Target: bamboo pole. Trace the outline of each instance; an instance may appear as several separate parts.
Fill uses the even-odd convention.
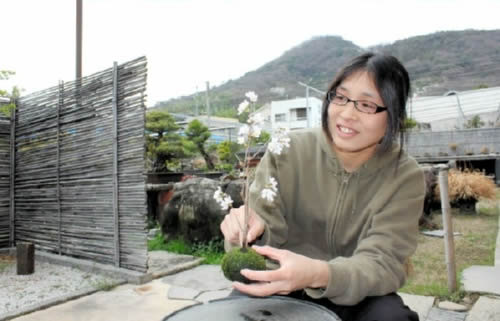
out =
[[[440,192],[444,235],[445,251],[448,280],[448,288],[451,294],[457,290],[456,269],[454,243],[454,238],[448,191],[448,168],[445,164],[438,167],[439,169],[439,176],[438,176]]]
[[[113,69],[113,97],[112,101],[113,117],[113,136],[112,134],[113,143],[113,195],[114,239],[114,256],[115,266],[120,267],[120,240],[119,235],[120,231],[119,226],[119,210],[118,203],[119,199],[118,190],[118,110],[118,67],[117,62],[114,62]]]
[[[15,146],[16,142],[16,122],[17,106],[12,112],[11,124],[10,143],[10,197],[9,220],[9,228],[10,226],[9,241],[10,247],[13,247],[15,243],[15,172],[16,156],[15,152],[16,150]]]
[[[60,188],[60,162],[61,157],[60,152],[61,148],[60,139],[60,117],[61,111],[63,107],[64,101],[64,82],[61,81],[59,85],[59,99],[57,111],[57,152],[56,156],[57,160],[56,169],[56,192],[58,212],[58,254],[61,255],[62,253],[62,213],[61,209]]]

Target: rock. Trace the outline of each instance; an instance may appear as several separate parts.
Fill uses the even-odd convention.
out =
[[[442,309],[459,312],[467,311],[468,310],[466,306],[455,303],[448,301],[444,301],[439,303],[438,307]]]
[[[159,232],[159,229],[157,228],[153,228],[148,231],[148,235],[147,236],[148,240],[150,240],[154,239]]]
[[[434,229],[437,227],[432,223],[431,216],[431,212],[438,202],[438,201],[435,195],[435,189],[437,185],[437,178],[436,171],[433,167],[429,166],[422,166],[423,171],[425,180],[425,190],[424,207],[423,212],[419,221],[419,225],[427,229]]]
[[[172,197],[164,207],[159,218],[160,225],[164,235],[169,239],[179,237],[181,237],[188,242],[194,243],[199,242],[207,242],[216,238],[222,238],[222,234],[220,231],[220,224],[228,211],[222,210],[220,206],[213,197],[214,193],[221,184],[220,182],[212,179],[198,177],[194,177],[175,184]]]

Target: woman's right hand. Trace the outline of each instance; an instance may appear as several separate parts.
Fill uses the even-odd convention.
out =
[[[242,233],[242,229],[244,225],[244,218],[245,206],[242,206],[238,208],[232,208],[228,214],[225,217],[220,226],[222,232],[226,241],[235,244],[241,244],[243,237]],[[265,224],[261,217],[257,214],[249,207],[248,229],[247,236],[247,243],[251,243],[264,232]]]

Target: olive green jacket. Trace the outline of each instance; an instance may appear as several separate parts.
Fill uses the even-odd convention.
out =
[[[404,283],[406,278],[404,263],[414,252],[417,245],[418,221],[423,209],[424,193],[424,176],[418,164],[404,152],[398,161],[399,146],[395,146],[385,154],[373,157],[352,174],[344,170],[321,128],[290,132],[290,147],[284,149],[281,156],[266,152],[256,171],[255,178],[250,190],[250,205],[266,222],[265,231],[258,243],[289,250],[309,257],[329,261],[329,285],[323,289],[305,289],[312,298],[328,298],[336,304],[354,305],[367,296],[384,295],[398,290]],[[278,183],[278,195],[272,203],[262,198],[259,193],[269,182],[269,177],[274,177]]]

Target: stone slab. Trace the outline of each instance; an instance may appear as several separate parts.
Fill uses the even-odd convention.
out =
[[[463,312],[457,312],[440,309],[439,308],[433,307],[429,312],[427,318],[422,320],[429,321],[464,321],[467,315],[467,313]]]
[[[38,311],[16,318],[15,321],[52,321],[56,320],[73,321],[80,321],[84,320],[101,321],[119,320],[123,321],[130,320],[162,320],[165,316],[196,302],[184,300],[167,300],[165,296],[170,286],[159,280],[155,280],[144,285],[139,286],[135,286],[128,284],[120,286],[110,291],[106,292],[101,291],[84,297],[42,310]]]
[[[219,265],[201,265],[189,270],[172,275],[167,276],[162,278],[162,281],[168,284],[178,286],[195,289],[201,292],[222,290],[231,288],[231,282],[225,278]]]
[[[489,297],[481,296],[476,302],[468,314],[466,321],[496,321],[500,320],[500,298],[496,297]]]
[[[421,233],[427,236],[435,237],[444,238],[444,234],[445,234],[444,230],[433,230],[431,231],[422,231]],[[453,235],[455,236],[459,236],[462,234],[458,232],[454,232]]]
[[[486,266],[472,266],[462,271],[462,282],[464,286],[464,290],[468,292],[490,293],[491,294],[500,295],[500,267]]]
[[[434,297],[414,295],[405,293],[398,293],[401,297],[406,305],[412,310],[418,313],[420,320],[425,321],[428,314],[434,303]]]
[[[206,303],[210,301],[224,298],[228,297],[231,293],[233,291],[229,290],[219,290],[217,291],[210,291],[202,293],[197,297],[196,296],[196,301]]]
[[[184,271],[200,265],[203,259],[189,255],[183,255],[171,253],[164,251],[149,251],[148,254],[148,273],[152,275],[154,279]]]
[[[179,300],[194,300],[200,293],[200,291],[198,290],[193,289],[179,286],[171,286],[168,292],[168,299]]]

